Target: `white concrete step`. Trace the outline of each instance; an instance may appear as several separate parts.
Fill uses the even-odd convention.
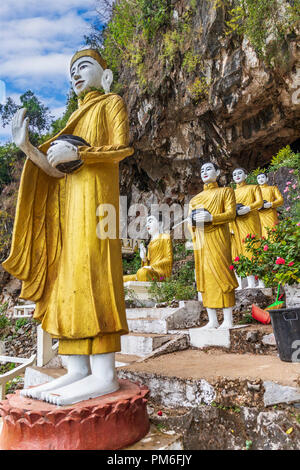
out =
[[[126,311],[126,318],[128,319],[145,318],[155,318],[159,319],[164,318],[178,310],[178,308],[160,308],[150,307],[144,308],[146,307],[142,307],[140,308],[127,308]]]
[[[127,309],[126,313],[129,330],[136,333],[145,333],[166,334],[172,330],[191,328],[199,325],[202,305],[199,301],[185,301],[179,303],[179,308],[139,308]]]
[[[173,338],[174,337],[170,335],[148,334],[133,333],[126,335],[121,336],[121,354],[125,354],[141,356],[145,356],[149,354],[153,351],[161,346]]]

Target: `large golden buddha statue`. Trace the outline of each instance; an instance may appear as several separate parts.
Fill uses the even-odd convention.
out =
[[[233,326],[232,312],[235,301],[235,289],[238,285],[234,273],[230,270],[231,260],[231,252],[230,235],[228,223],[235,218],[235,196],[232,188],[219,187],[217,181],[220,171],[217,166],[210,162],[202,165],[201,170],[201,177],[204,184],[204,190],[191,199],[189,207],[189,226],[192,236],[194,250],[197,290],[201,293],[203,304],[207,310],[209,321],[204,328],[229,328]],[[216,312],[219,308],[223,309],[224,320],[220,327],[218,322]]]
[[[44,385],[22,391],[22,395],[44,400],[59,405],[66,405],[115,391],[119,386],[116,378],[114,353],[120,350],[120,336],[128,332],[125,310],[122,270],[121,244],[118,237],[100,237],[97,228],[99,222],[98,209],[104,204],[114,209],[118,227],[119,207],[119,161],[132,154],[134,150],[129,147],[129,129],[127,113],[122,98],[108,91],[112,80],[112,74],[97,50],[87,49],[76,53],[71,61],[70,70],[72,86],[79,99],[78,109],[72,114],[64,129],[37,149],[30,142],[28,136],[28,120],[24,109],[17,112],[12,124],[12,132],[14,141],[28,157],[24,166],[18,198],[11,253],[3,265],[6,270],[23,281],[21,297],[36,302],[34,318],[41,322],[42,328],[59,341],[59,354],[66,355],[68,372],[62,377]],[[82,143],[74,146],[76,139]]]
[[[260,187],[262,195],[263,201],[263,206],[259,210],[259,215],[262,233],[262,236],[267,237],[268,235],[267,228],[271,228],[275,226],[278,222],[278,217],[276,208],[282,205],[284,201],[282,195],[277,187],[268,185],[268,178],[265,173],[261,173],[257,175],[257,181]]]
[[[163,228],[155,216],[150,215],[147,219],[146,224],[146,228],[151,238],[148,246],[148,250],[146,250],[143,244],[140,245],[140,255],[142,262],[142,267],[138,270],[136,274],[123,276],[124,283],[130,281],[140,281],[144,282],[154,280],[164,280],[170,277],[172,272],[173,256],[171,236],[167,233],[163,233]]]
[[[238,168],[233,171],[233,179],[236,184],[235,194],[236,202],[236,219],[230,223],[230,229],[232,233],[232,259],[235,259],[238,255],[243,255],[250,258],[251,253],[246,250],[245,240],[248,235],[254,235],[261,236],[261,228],[258,210],[263,206],[263,199],[259,185],[246,184],[247,172],[242,168]],[[247,278],[249,288],[255,287],[255,278],[250,274]],[[239,278],[239,284],[241,288],[241,281]]]

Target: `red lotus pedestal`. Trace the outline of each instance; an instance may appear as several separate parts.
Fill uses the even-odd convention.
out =
[[[0,450],[117,450],[134,443],[143,438],[149,430],[149,421],[146,408],[148,389],[144,387],[126,380],[120,380],[120,389],[116,392],[100,397],[80,402],[73,405],[60,407],[41,401],[23,397],[18,392],[8,395],[6,400],[0,402],[0,413],[3,419],[3,426],[0,438]]]

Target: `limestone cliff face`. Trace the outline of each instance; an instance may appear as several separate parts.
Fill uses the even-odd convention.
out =
[[[162,47],[159,38],[147,52],[147,92],[143,92],[139,86],[133,69],[123,69],[119,81],[126,86],[124,96],[129,112],[132,142],[136,153],[121,164],[121,194],[129,196],[129,202],[143,202],[148,205],[155,201],[170,203],[183,201],[201,190],[200,164],[208,159],[218,162],[223,170],[222,184],[229,183],[232,169],[238,164],[250,170],[265,165],[280,148],[297,140],[300,136],[300,59],[296,36],[288,39],[284,65],[274,68],[268,67],[260,60],[247,40],[225,35],[224,31],[225,15],[223,8],[215,9],[209,1],[202,1],[193,18],[193,39],[185,45],[186,49],[192,46],[203,59],[202,71],[209,85],[207,95],[196,101],[189,91],[189,85],[196,80],[199,69],[188,74],[183,70],[180,52],[171,68],[162,67],[158,60]],[[183,13],[184,2],[178,1],[174,5],[179,16]]]

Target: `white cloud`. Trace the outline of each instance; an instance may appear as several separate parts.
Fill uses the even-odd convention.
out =
[[[65,107],[69,85],[69,63],[73,54],[84,42],[84,35],[89,33],[91,23],[94,19],[96,14],[96,6],[100,5],[103,0],[52,0],[48,2],[41,0],[6,0],[0,4],[0,79],[6,83],[7,96],[11,96],[17,103],[20,95],[30,88],[42,102],[50,108],[52,115],[56,118],[62,115]],[[0,128],[0,140],[7,134],[7,129]]]

